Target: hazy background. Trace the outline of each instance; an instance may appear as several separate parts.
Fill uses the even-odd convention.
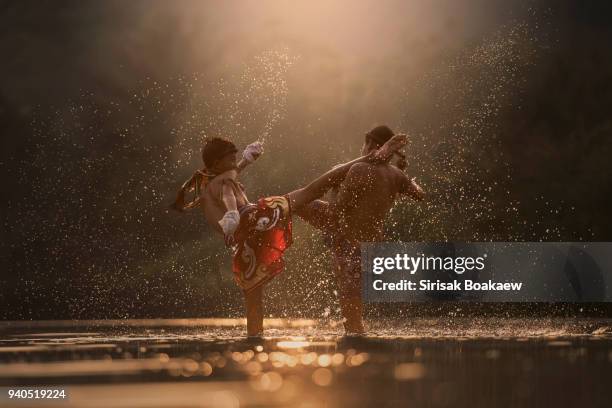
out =
[[[425,203],[400,202],[387,223],[390,238],[405,240],[548,240],[612,241],[612,114],[611,8],[608,2],[467,0],[401,1],[108,1],[0,1],[0,169],[1,173],[0,315],[2,319],[234,316],[241,315],[241,297],[231,278],[229,254],[198,213],[180,214],[166,210],[181,182],[201,165],[200,148],[205,137],[221,135],[232,139],[241,147],[255,139],[265,140],[265,155],[241,177],[251,198],[291,191],[337,163],[357,156],[367,129],[383,123],[411,135],[408,172],[418,178],[430,195]],[[266,291],[266,311],[273,316],[338,316],[331,262],[317,232],[297,219],[294,246],[287,254],[288,269]]]

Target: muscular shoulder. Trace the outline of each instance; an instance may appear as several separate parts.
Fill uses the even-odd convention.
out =
[[[397,186],[401,185],[407,177],[400,169],[395,166],[388,164],[357,163],[351,167],[346,179],[355,183],[363,182],[370,183],[372,182],[390,184]]]
[[[376,165],[363,162],[352,165],[347,175],[347,176],[360,177],[371,175],[373,175],[377,172]]]
[[[403,185],[408,179],[405,173],[397,167],[393,165],[389,164],[379,168],[380,173],[388,183],[391,183],[398,191],[404,188]]]
[[[397,192],[402,194],[406,193],[412,189],[412,183],[410,177],[401,170],[395,166],[391,166],[394,170],[394,175],[393,173],[396,189],[397,187]]]
[[[347,187],[354,188],[362,185],[367,184],[373,180],[376,176],[377,171],[375,166],[371,164],[367,163],[357,163],[352,165],[344,180],[343,184]]]

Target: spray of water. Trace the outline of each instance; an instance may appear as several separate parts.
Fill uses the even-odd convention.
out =
[[[164,81],[144,78],[121,100],[102,100],[88,90],[62,110],[35,118],[32,127],[38,144],[28,147],[33,163],[23,164],[20,182],[29,187],[15,219],[23,223],[16,229],[27,256],[38,260],[17,289],[27,297],[50,298],[47,312],[68,309],[73,317],[95,314],[107,317],[124,317],[150,310],[171,310],[175,313],[196,313],[201,316],[242,315],[240,294],[231,281],[228,254],[198,214],[187,216],[167,212],[167,206],[180,182],[201,166],[200,151],[203,141],[209,136],[226,136],[241,146],[258,139],[278,153],[280,145],[289,145],[282,156],[265,157],[242,178],[253,200],[259,195],[286,193],[271,181],[274,175],[288,167],[292,173],[283,175],[287,185],[296,186],[312,172],[312,162],[302,166],[298,156],[320,118],[307,122],[291,140],[283,130],[289,128],[292,90],[291,70],[305,62],[288,48],[274,48],[258,54],[214,78],[200,74],[172,77]],[[520,231],[529,231],[511,194],[511,173],[498,146],[496,122],[536,57],[538,40],[527,25],[517,24],[447,60],[407,90],[396,124],[411,135],[408,171],[419,178],[428,191],[430,199],[422,205],[399,204],[392,212],[388,233],[396,240],[468,240],[521,239]],[[339,315],[330,257],[317,232],[297,222],[294,248],[287,255],[287,271],[267,288],[268,312],[276,316],[317,316],[334,319]],[[318,138],[313,145],[343,150]],[[33,283],[55,279],[47,288]],[[321,158],[330,152],[319,151]]]

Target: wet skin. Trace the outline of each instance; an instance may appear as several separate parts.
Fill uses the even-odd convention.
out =
[[[416,200],[422,200],[425,194],[421,187],[398,168],[385,161],[384,163],[358,163],[353,165],[340,185],[334,189],[332,199],[326,211],[319,211],[311,207],[301,211],[297,214],[314,226],[334,233],[344,239],[349,246],[356,249],[347,253],[345,249],[334,248],[334,252],[344,251],[341,257],[336,256],[334,261],[342,313],[345,320],[344,325],[347,333],[361,334],[365,331],[362,321],[363,308],[360,282],[355,282],[353,275],[358,273],[360,258],[358,248],[360,242],[377,242],[384,241],[383,224],[390,210],[398,198],[409,197]],[[367,140],[362,149],[362,154],[367,154],[379,147],[376,143]]]
[[[222,218],[226,211],[237,210],[248,203],[248,199],[243,189],[237,182],[239,164],[236,163],[236,153],[230,153],[217,160],[209,171],[219,175],[212,179],[203,191],[203,209],[206,220],[217,232],[222,233],[218,221]],[[366,163],[376,163],[386,161],[391,157],[393,153],[405,145],[406,139],[404,135],[397,135],[378,149],[370,149],[366,155],[336,167],[320,176],[306,186],[291,192],[287,194],[293,210],[298,211],[307,204],[320,197],[327,191],[341,182],[354,165]],[[247,318],[247,335],[252,336],[260,336],[263,331],[263,320],[262,287],[249,292],[245,297],[245,303]]]

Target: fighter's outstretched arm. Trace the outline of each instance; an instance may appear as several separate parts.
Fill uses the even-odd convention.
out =
[[[263,145],[260,141],[256,141],[246,146],[246,147],[242,154],[242,158],[240,160],[237,165],[237,170],[239,173],[256,160],[263,154]]]
[[[242,159],[238,162],[237,167],[238,174],[239,173],[243,171],[241,170],[243,170],[251,163],[245,160],[246,159]]]
[[[400,186],[399,191],[400,194],[408,196],[418,201],[423,200],[425,196],[425,193],[422,187],[415,181],[417,179],[414,177],[411,178],[401,172]]]

